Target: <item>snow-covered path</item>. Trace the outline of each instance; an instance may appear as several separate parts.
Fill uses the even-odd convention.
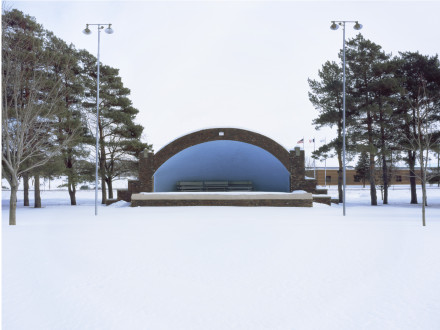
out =
[[[17,227],[7,226],[7,208],[2,209],[3,263],[3,329],[10,329],[260,329],[440,329],[440,190],[430,190],[432,204],[428,209],[427,227],[421,227],[420,206],[406,205],[407,194],[390,191],[392,205],[368,207],[368,190],[348,191],[347,217],[342,217],[342,206],[314,204],[314,208],[184,207],[129,208],[122,202],[109,207],[100,207],[98,217],[94,217],[93,196],[90,192],[80,192],[81,205],[74,207],[63,205],[57,194],[47,193],[46,207],[42,209],[18,208]]]

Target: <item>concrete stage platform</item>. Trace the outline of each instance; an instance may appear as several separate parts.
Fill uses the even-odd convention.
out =
[[[310,193],[293,193],[259,192],[170,192],[168,193],[144,193],[132,194],[131,199],[131,207],[142,206],[263,206],[286,207],[313,207],[313,195]]]

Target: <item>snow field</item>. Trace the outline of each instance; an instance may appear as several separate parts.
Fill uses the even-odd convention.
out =
[[[427,227],[421,227],[421,207],[407,204],[408,192],[404,190],[390,190],[390,206],[368,207],[368,189],[347,190],[347,216],[342,218],[342,206],[315,204],[313,208],[227,207],[147,207],[129,208],[125,202],[99,207],[99,217],[94,217],[93,192],[78,192],[81,205],[73,207],[67,205],[68,192],[44,192],[42,209],[18,208],[16,227],[7,226],[7,207],[2,209],[3,265],[3,329],[283,329],[440,329],[440,254],[440,190],[432,189],[428,192]]]

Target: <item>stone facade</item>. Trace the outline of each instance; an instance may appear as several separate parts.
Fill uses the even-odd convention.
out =
[[[325,195],[313,195],[313,202],[315,202],[331,206],[331,196]]]
[[[145,151],[141,156],[139,163],[139,180],[135,180],[129,181],[128,188],[125,192],[118,192],[118,199],[129,201],[129,196],[133,193],[154,191],[154,174],[159,167],[176,154],[192,146],[207,142],[222,140],[229,140],[247,143],[261,148],[269,152],[281,162],[286,168],[290,174],[290,191],[301,190],[314,193],[316,188],[316,179],[305,179],[305,172],[304,151],[297,147],[293,150],[289,151],[273,140],[263,135],[253,132],[241,129],[231,128],[216,128],[202,130],[186,135],[175,140],[164,147],[156,153]]]
[[[296,199],[288,200],[266,199],[233,200],[172,200],[162,199],[164,200],[156,199],[148,199],[144,200],[134,200],[130,203],[132,207],[143,206],[262,206],[285,207],[312,207],[313,199]]]

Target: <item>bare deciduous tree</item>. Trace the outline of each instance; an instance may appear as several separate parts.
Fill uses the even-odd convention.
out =
[[[425,83],[423,77],[421,79],[421,85],[419,88],[419,96],[415,102],[408,99],[415,113],[415,124],[416,130],[409,140],[412,150],[417,151],[418,159],[420,166],[420,172],[416,174],[421,183],[422,189],[422,222],[423,226],[426,226],[426,216],[427,196],[426,185],[430,178],[428,170],[429,151],[434,149],[440,142],[439,136],[440,124],[436,117],[440,110],[439,105],[434,102],[434,99],[429,97],[426,92]]]
[[[58,153],[63,146],[59,141],[56,134],[55,116],[61,95],[60,90],[60,82],[51,78],[48,62],[56,60],[43,50],[44,41],[41,37],[42,31],[30,17],[20,15],[16,10],[11,12],[4,12],[2,22],[2,171],[11,188],[9,220],[9,225],[16,225],[17,192],[20,178],[23,174],[43,165]],[[28,32],[29,26],[33,26],[35,30]],[[62,143],[68,143],[67,139]]]

